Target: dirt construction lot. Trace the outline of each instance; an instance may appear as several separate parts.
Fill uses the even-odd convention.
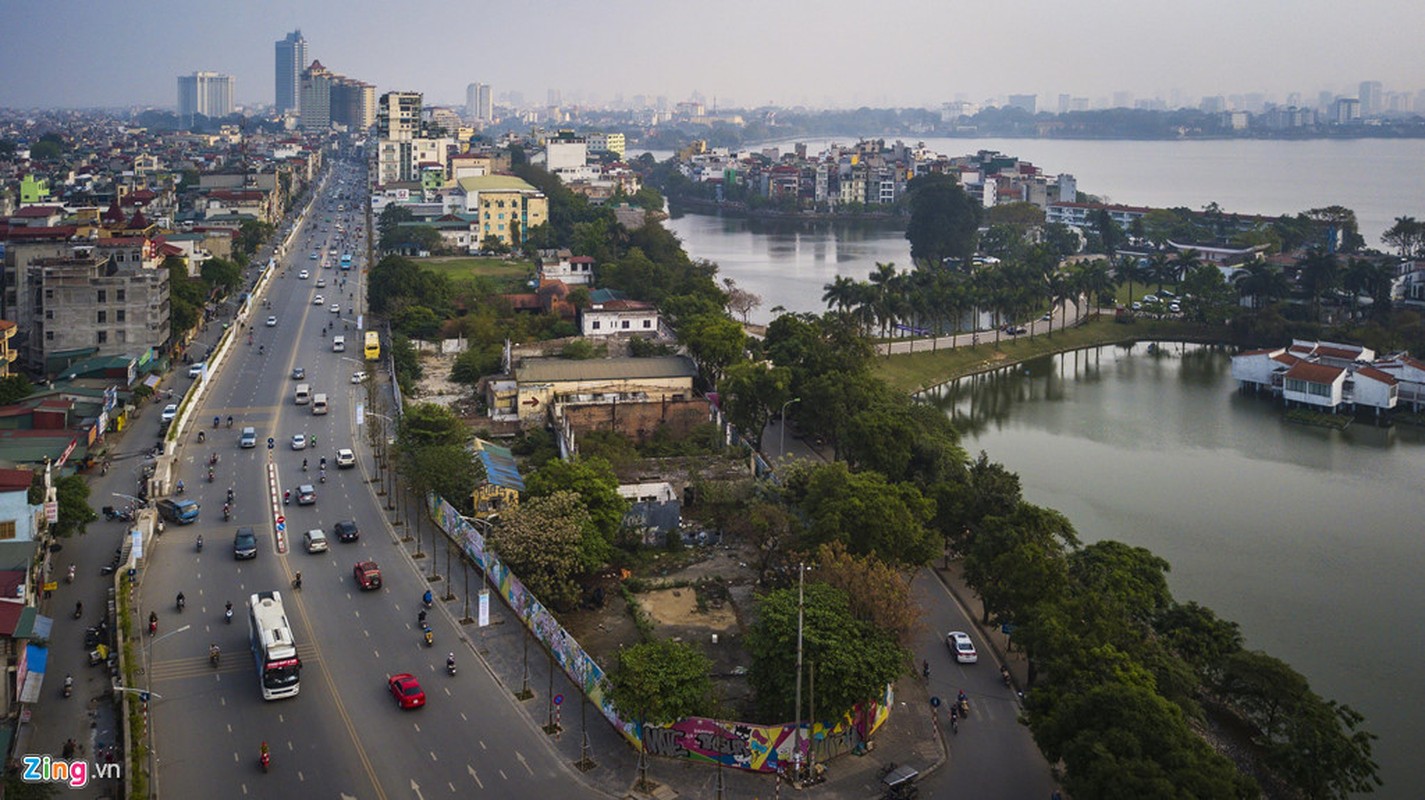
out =
[[[717,717],[755,721],[750,705],[751,693],[744,673],[750,662],[743,648],[743,637],[753,593],[754,575],[751,548],[717,546],[693,549],[677,554],[661,554],[632,584],[646,583],[647,590],[631,594],[653,639],[683,641],[696,645],[713,663],[714,692],[722,706]],[[582,609],[560,617],[565,626],[605,670],[615,669],[618,649],[641,642],[641,633],[615,579],[611,577],[604,585],[607,600],[601,609]]]

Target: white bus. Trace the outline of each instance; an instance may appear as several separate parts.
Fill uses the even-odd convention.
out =
[[[280,593],[276,590],[252,594],[249,601],[250,640],[264,700],[272,700],[298,695],[301,665],[297,653],[297,647],[283,607]]]

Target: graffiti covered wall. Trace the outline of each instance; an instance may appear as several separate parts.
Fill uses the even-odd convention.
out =
[[[444,531],[454,539],[482,571],[533,634],[551,651],[555,660],[572,681],[578,684],[604,717],[635,747],[641,744],[649,753],[759,772],[775,772],[792,762],[799,743],[803,759],[820,763],[852,751],[867,740],[888,719],[894,696],[889,684],[881,700],[856,707],[830,727],[822,723],[802,724],[801,736],[797,735],[798,724],[762,725],[689,717],[664,726],[642,725],[622,719],[603,691],[604,671],[499,559],[486,550],[484,536],[443,499],[432,496],[431,514]]]

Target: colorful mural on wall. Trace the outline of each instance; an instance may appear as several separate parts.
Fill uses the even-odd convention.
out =
[[[502,562],[486,550],[484,535],[443,499],[432,496],[432,517],[489,577],[491,583],[536,637],[552,652],[555,660],[572,681],[578,684],[602,715],[635,747],[642,745],[649,753],[758,772],[775,772],[794,763],[799,743],[803,761],[817,764],[856,750],[887,720],[895,696],[889,684],[881,700],[856,707],[831,726],[803,723],[801,735],[797,736],[797,724],[763,725],[689,717],[664,726],[643,725],[623,719],[603,692],[604,671]]]

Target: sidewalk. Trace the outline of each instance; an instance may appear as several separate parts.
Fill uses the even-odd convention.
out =
[[[99,573],[123,541],[130,526],[99,517],[79,536],[58,541],[62,549],[50,555],[50,578],[58,581],[58,589],[38,602],[38,612],[53,619],[45,684],[39,701],[26,707],[29,721],[18,726],[13,751],[17,757],[27,754],[61,756],[66,740],[73,739],[77,745],[74,758],[100,764],[112,756],[126,776],[130,768],[124,752],[119,706],[111,690],[112,680],[106,668],[89,665],[84,630],[105,618],[111,630],[118,624],[108,596],[115,583],[114,576]],[[89,479],[91,508],[115,504],[113,493],[133,494],[146,450],[162,438],[158,432],[158,411],[168,400],[157,401],[138,402],[125,430],[106,433],[102,452],[112,463],[107,476],[96,467],[83,474]],[[172,368],[154,388],[160,398],[171,388],[176,402],[189,382],[183,352],[194,363],[206,360],[238,306],[233,297],[221,304],[204,309],[204,323],[192,340],[174,351]],[[119,796],[115,780],[91,780],[85,788],[64,788],[64,797],[79,800],[105,800]],[[193,418],[175,453],[187,446],[205,447],[196,443],[196,431],[206,426],[201,418]],[[244,291],[251,291],[265,258],[244,271]],[[62,689],[66,674],[74,677],[73,696],[64,699]],[[76,565],[76,582],[68,584],[64,579],[70,563]],[[83,617],[75,620],[73,612],[75,602],[83,602]]]
[[[651,787],[638,790],[638,753],[582,696],[557,665],[552,665],[547,651],[525,631],[515,614],[496,596],[491,597],[489,626],[463,625],[463,642],[478,655],[482,666],[513,696],[527,685],[531,698],[517,702],[532,727],[543,728],[552,717],[551,694],[564,696],[560,719],[563,731],[554,743],[563,767],[604,796],[626,798],[773,798],[780,794],[852,800],[880,797],[879,770],[890,762],[913,766],[925,776],[945,763],[946,750],[933,721],[927,689],[917,676],[908,674],[896,684],[893,713],[873,738],[872,749],[863,756],[843,755],[826,764],[826,782],[802,790],[785,783],[779,787],[772,774],[756,773],[665,757],[649,757],[647,772]],[[452,560],[454,600],[438,605],[458,621],[465,613],[465,576],[458,562]],[[390,529],[395,538],[414,533],[414,504],[402,498],[399,524]],[[424,521],[421,528],[425,558],[414,561],[424,574],[430,575],[432,524]],[[581,759],[581,709],[588,738],[588,754],[597,766],[581,774],[573,765]],[[469,567],[469,613],[475,613],[482,582],[478,569]],[[444,554],[444,535],[437,530],[435,550]],[[438,598],[444,595],[445,579],[432,584]],[[416,552],[415,541],[402,543],[407,556]],[[444,575],[445,558],[437,563],[438,572]],[[528,647],[528,679],[525,672],[526,642]]]

